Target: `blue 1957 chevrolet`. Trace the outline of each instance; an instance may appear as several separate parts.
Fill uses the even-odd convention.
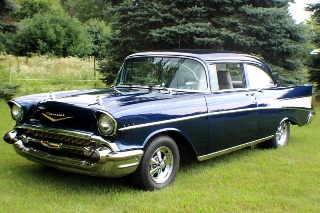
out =
[[[176,177],[181,159],[196,159],[201,161],[257,144],[275,148],[282,147],[288,143],[290,134],[290,125],[305,126],[315,114],[312,108],[312,86],[279,87],[268,65],[263,61],[253,56],[239,53],[196,50],[162,51],[132,54],[126,58],[112,88],[57,92],[20,97],[9,101],[12,117],[16,122],[14,128],[3,137],[6,142],[13,145],[16,152],[27,159],[60,169],[83,174],[112,177],[118,177],[130,174],[137,185],[145,189],[158,189],[169,185]]]

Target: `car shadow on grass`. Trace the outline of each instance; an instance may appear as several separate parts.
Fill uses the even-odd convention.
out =
[[[60,189],[72,192],[77,191],[78,193],[107,194],[112,193],[135,192],[143,191],[135,186],[131,180],[130,176],[115,178],[98,177],[73,173],[60,170],[32,162],[28,162],[28,165],[21,165],[21,167],[17,166],[15,178],[19,179],[18,181],[22,182],[28,180],[28,185],[33,185],[37,187],[41,187],[44,186],[52,191]],[[184,176],[181,178],[187,178],[191,175],[196,175],[204,169],[213,169],[217,166],[221,166],[223,164],[228,164],[241,159],[244,156],[250,154],[252,149],[245,149],[232,153],[214,158],[206,161],[200,162],[196,160],[186,161],[181,162],[180,168],[178,176]]]
[[[67,191],[73,191],[75,190],[80,193],[90,193],[90,191],[93,193],[111,193],[115,191],[119,192],[131,190],[138,190],[133,185],[128,177],[112,178],[100,177],[78,174],[64,171],[49,167],[39,164],[31,162],[32,166],[24,167],[19,168],[21,173],[23,169],[23,179],[28,179],[28,184],[43,185],[47,188],[52,188],[52,190],[63,189]]]

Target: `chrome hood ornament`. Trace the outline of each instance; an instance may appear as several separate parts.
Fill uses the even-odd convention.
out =
[[[53,92],[51,92],[53,91],[49,92],[49,94],[40,102],[43,103],[47,101],[51,100],[51,101],[56,99],[56,98]]]

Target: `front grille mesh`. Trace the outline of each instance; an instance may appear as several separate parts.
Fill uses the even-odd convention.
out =
[[[84,155],[84,154],[82,151],[69,149],[61,149],[57,150],[53,149],[50,149],[41,145],[42,144],[31,142],[29,142],[28,145],[29,146],[36,149],[47,153],[53,155],[61,157],[65,157],[74,159],[83,160],[88,160],[88,156]]]
[[[83,151],[82,152],[82,147],[92,146],[96,147],[99,145],[87,139],[66,135],[56,134],[48,132],[44,132],[36,130],[28,130],[22,134],[29,138],[28,146],[29,146],[55,156],[65,157],[82,160],[87,160],[89,157],[85,155]],[[44,146],[39,142],[36,141],[46,141],[59,144],[68,145],[68,148],[54,149]]]
[[[50,141],[61,142],[67,144],[74,145],[78,145],[87,146],[92,144],[92,142],[86,139],[79,138],[71,136],[55,134],[46,132],[43,132],[35,130],[29,130],[27,134],[28,134],[29,137],[34,138],[46,140]]]

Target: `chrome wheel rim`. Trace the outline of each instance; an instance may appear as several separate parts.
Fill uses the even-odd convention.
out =
[[[172,152],[168,147],[162,146],[157,149],[153,154],[150,161],[150,176],[152,180],[156,183],[164,183],[170,176],[173,170],[173,163],[174,161]]]
[[[287,128],[287,124],[286,122],[282,122],[277,129],[276,134],[276,141],[279,146],[282,146],[286,144],[287,138],[287,133],[288,129]]]

